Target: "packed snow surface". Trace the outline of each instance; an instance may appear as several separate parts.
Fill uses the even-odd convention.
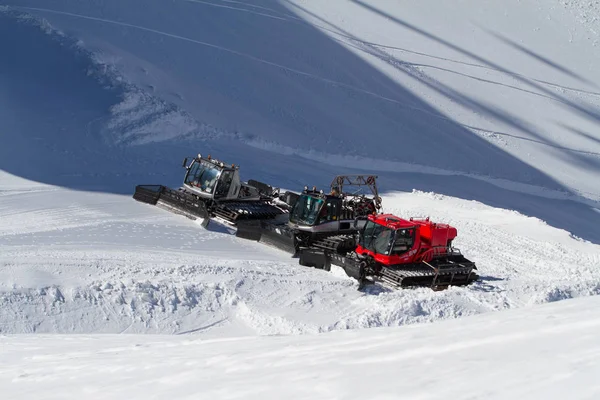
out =
[[[0,334],[0,385],[6,398],[157,397],[262,398],[303,397],[308,390],[322,398],[388,398],[399,395],[462,398],[593,398],[598,396],[597,297],[600,292],[600,87],[597,3],[577,0],[422,2],[407,1],[201,0],[0,0]],[[175,188],[183,181],[182,158],[205,153],[241,165],[241,178],[259,180],[293,191],[312,184],[325,189],[335,174],[368,173],[378,174],[385,212],[449,223],[459,229],[455,245],[476,264],[482,279],[472,285],[435,292],[425,289],[391,291],[375,286],[362,290],[336,267],[330,272],[300,267],[296,258],[263,245],[235,238],[229,229],[211,222],[208,231],[193,221],[131,199],[135,184],[164,184]],[[24,333],[79,333],[85,336],[12,335]],[[195,335],[142,337],[136,333]]]
[[[3,355],[0,359],[0,383],[5,399],[73,399],[92,398],[115,399],[286,399],[394,399],[403,398],[442,399],[594,399],[600,397],[600,343],[597,338],[600,321],[600,297],[570,300],[528,309],[508,311],[427,325],[359,331],[348,331],[298,337],[282,336],[207,339],[190,336],[100,335],[29,335],[0,337]]]
[[[598,2],[576,0],[427,2],[359,0],[128,0],[0,0],[0,335],[0,383],[3,398],[333,398],[503,398],[598,398],[598,342],[600,274],[600,60]],[[376,173],[386,212],[450,223],[459,230],[455,245],[478,266],[479,282],[435,293],[427,288],[391,291],[373,285],[362,290],[337,267],[330,272],[301,267],[297,259],[270,247],[236,238],[228,228],[212,223],[204,230],[198,223],[130,198],[136,184],[181,185],[183,157],[209,153],[241,166],[241,175],[294,191],[313,184],[325,189],[335,174]]]
[[[14,175],[51,185],[124,194],[141,182],[175,185],[181,181],[178,160],[198,152],[213,153],[243,166],[244,175],[294,189],[309,184],[326,185],[334,174],[370,171],[378,172],[382,191],[431,191],[522,212],[595,243],[600,243],[598,226],[600,157],[600,71],[595,66],[600,54],[594,22],[599,15],[594,1],[490,2],[437,3],[433,13],[428,2],[262,0],[248,1],[146,0],[85,2],[70,0],[3,0],[0,15],[0,51],[5,61],[0,66],[2,141],[11,145],[0,148],[0,168]],[[22,161],[32,157],[45,167]]]
[[[454,244],[470,259],[475,260],[482,280],[472,285],[439,292],[423,289],[390,291],[375,287],[358,292],[356,282],[335,267],[331,273],[303,267],[286,253],[235,237],[228,229],[212,223],[206,231],[196,222],[153,206],[137,203],[128,196],[71,191],[48,186],[30,185],[25,189],[19,185],[0,191],[0,239],[0,331],[6,333],[30,332],[117,333],[195,333],[210,336],[234,336],[250,334],[302,334],[352,328],[365,328],[434,321],[600,293],[600,247],[549,226],[540,220],[475,202],[422,192],[390,194],[384,198],[385,211],[405,217],[429,217],[455,225],[460,233]]]

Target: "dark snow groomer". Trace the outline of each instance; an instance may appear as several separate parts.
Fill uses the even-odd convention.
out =
[[[188,166],[188,158],[183,159],[183,167],[187,170],[182,187],[175,190],[162,185],[137,185],[133,198],[139,201],[159,206],[173,212],[184,215],[192,219],[202,219],[205,227],[211,218],[235,227],[240,220],[253,220],[272,219],[288,212],[286,203],[278,201],[279,192],[268,185],[257,181],[241,182],[239,175],[239,166],[227,164],[213,158],[209,155],[205,158],[198,154]]]
[[[310,190],[307,186],[300,195],[287,202],[290,204],[289,221],[281,222],[275,220],[253,221],[248,221],[238,224],[237,236],[266,243],[295,255],[299,249],[310,247],[337,251],[352,250],[354,245],[354,235],[360,227],[355,224],[355,219],[364,216],[378,212],[381,207],[381,199],[378,194],[376,183],[377,176],[371,175],[344,175],[333,178],[328,194],[314,187]],[[362,193],[364,188],[369,188],[370,193]],[[349,192],[347,188],[352,188],[354,192]]]

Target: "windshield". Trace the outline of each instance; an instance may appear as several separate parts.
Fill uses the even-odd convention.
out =
[[[394,234],[394,230],[390,228],[377,224],[372,221],[367,221],[362,234],[359,240],[359,244],[364,248],[378,254],[387,254],[388,256]]]
[[[220,171],[221,170],[211,163],[203,161],[193,163],[186,177],[185,183],[191,186],[199,188],[208,193],[212,193],[216,184]]]
[[[313,225],[315,222],[319,214],[319,212],[323,204],[323,200],[321,199],[314,198],[308,195],[302,195],[297,201],[294,207],[290,216],[290,222],[295,223],[309,225]]]

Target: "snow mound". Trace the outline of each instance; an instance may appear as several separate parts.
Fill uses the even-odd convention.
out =
[[[571,16],[553,3],[499,2],[483,6],[473,0],[458,6],[440,1],[434,14],[423,1],[400,8],[394,2],[312,2],[263,0],[259,3],[224,1],[103,0],[91,2],[27,0],[0,13],[0,99],[0,141],[11,145],[0,147],[0,329],[4,332],[198,333],[207,336],[300,334],[423,323],[598,294],[600,281],[597,219],[600,140],[595,132],[600,116],[597,69],[590,68],[598,58],[598,48],[591,45]],[[403,216],[426,216],[458,227],[457,247],[477,264],[482,280],[470,286],[437,293],[424,289],[394,291],[372,288],[358,292],[356,283],[342,274],[306,269],[283,253],[234,238],[225,228],[200,229],[197,224],[130,199],[135,184],[154,183],[175,186],[181,182],[181,158],[206,151],[243,166],[243,176],[298,190],[306,184],[327,184],[335,174],[374,172],[380,177],[385,210]]]
[[[409,398],[497,399],[518,398],[541,399],[553,398],[590,399],[600,396],[600,388],[595,384],[600,368],[597,355],[600,351],[597,333],[600,323],[600,297],[567,301],[533,308],[478,316],[463,320],[394,329],[377,329],[288,337],[283,336],[205,339],[190,337],[123,335],[33,335],[0,337],[3,354],[0,381],[4,395],[11,399],[50,398],[73,399],[88,398],[92,393],[108,399],[229,398],[259,399],[282,398],[290,399],[331,398],[354,400],[398,398],[399,393]]]
[[[419,191],[384,196],[385,211],[404,217],[421,216],[456,226],[459,234],[454,244],[470,259],[476,262],[481,280],[469,286],[435,292],[426,288],[392,291],[374,286],[358,292],[357,283],[336,267],[330,272],[303,267],[287,254],[264,245],[235,238],[229,231],[212,224],[207,231],[193,221],[152,206],[140,204],[128,197],[42,188],[24,193],[19,189],[3,192],[0,218],[14,221],[12,229],[0,229],[0,332],[5,333],[93,333],[194,333],[209,337],[252,335],[310,334],[339,330],[397,326],[431,322],[573,298],[600,294],[600,246],[572,238],[568,232],[555,229],[536,218],[470,201]],[[15,218],[36,205],[44,210],[41,220],[34,214],[20,225]],[[47,202],[47,190],[51,190],[54,202]]]

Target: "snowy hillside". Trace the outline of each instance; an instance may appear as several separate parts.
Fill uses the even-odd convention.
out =
[[[0,382],[4,396],[15,400],[37,398],[79,399],[83,398],[172,399],[194,398],[225,399],[303,399],[314,398],[341,399],[442,398],[465,399],[546,399],[551,398],[592,399],[600,396],[600,387],[596,382],[599,371],[597,330],[600,325],[600,298],[571,300],[535,309],[503,312],[421,326],[370,330],[366,332],[349,331],[297,337],[281,336],[207,340],[191,337],[123,335],[95,336],[28,336],[0,337],[3,355],[0,361]]]
[[[251,369],[281,368],[281,379],[295,378],[285,391],[311,386],[319,376],[331,384],[315,388],[324,397],[352,398],[374,393],[354,374],[381,379],[380,397],[415,390],[415,381],[437,392],[429,373],[435,367],[445,395],[469,397],[453,384],[457,375],[468,377],[484,369],[490,373],[468,382],[472,398],[543,397],[561,387],[581,387],[568,398],[598,395],[592,379],[598,366],[586,356],[598,318],[596,295],[600,294],[600,89],[599,7],[593,2],[548,0],[543,2],[499,1],[428,2],[369,0],[97,0],[0,0],[0,335],[9,358],[0,357],[0,379],[15,398],[76,396],[102,389],[113,399],[123,393],[122,380],[180,382],[181,396],[195,394],[199,378],[214,381],[207,368],[239,382],[238,393],[214,386],[213,398],[252,397],[275,393]],[[439,292],[423,289],[391,291],[374,286],[364,290],[337,268],[329,272],[302,267],[288,255],[263,245],[235,238],[228,229],[212,223],[208,230],[185,218],[131,199],[136,184],[181,185],[183,157],[209,153],[241,166],[241,178],[261,180],[286,189],[299,190],[306,184],[326,188],[334,175],[366,172],[377,174],[385,211],[404,217],[427,216],[458,228],[455,245],[477,265],[481,280],[472,285]],[[98,333],[194,334],[193,338],[94,335]],[[79,333],[87,336],[22,336],[21,333]],[[85,386],[63,385],[63,371]],[[142,379],[136,364],[142,360],[149,366]],[[276,363],[281,356],[289,356],[296,366]],[[151,385],[130,395],[147,398]],[[316,367],[313,373],[298,373],[302,365]],[[431,342],[439,343],[441,355],[431,353]],[[295,335],[291,337],[239,337],[259,335]],[[81,372],[93,369],[95,383]],[[368,368],[377,361],[389,364],[382,368]],[[183,356],[191,370],[180,371]],[[435,321],[434,325],[393,328]]]
[[[531,215],[585,239],[600,243],[600,233],[596,226],[600,145],[595,129],[599,120],[598,57],[597,32],[580,21],[584,5],[551,1],[536,5],[514,1],[499,3],[462,2],[461,7],[438,5],[434,14],[423,4],[351,1],[303,2],[266,0],[255,2],[207,1],[106,1],[96,2],[19,0],[2,15],[2,52],[8,62],[3,63],[2,133],[12,144],[1,149],[1,168],[10,173],[42,182],[74,188],[129,193],[134,184],[145,181],[177,185],[181,180],[178,160],[201,150],[221,154],[242,165],[247,175],[291,188],[310,183],[327,184],[334,173],[370,170],[380,173],[382,189],[410,191],[414,188],[469,199]],[[23,14],[43,18],[42,31],[24,20]],[[31,156],[45,163],[44,170],[18,161]],[[588,8],[584,16],[590,21],[598,9]],[[289,166],[281,173],[273,173],[283,161]]]
[[[0,257],[0,330],[5,333],[31,332],[114,333],[195,333],[213,337],[259,334],[300,334],[352,328],[365,328],[433,321],[590,295],[600,294],[600,246],[581,241],[534,218],[468,201],[420,192],[389,195],[384,200],[385,210],[405,217],[430,215],[432,219],[450,223],[460,231],[456,244],[470,259],[476,260],[482,280],[470,286],[437,292],[426,289],[392,291],[370,288],[365,292],[358,291],[356,282],[336,268],[330,273],[302,267],[286,253],[235,237],[215,223],[208,232],[195,222],[155,207],[138,203],[125,196],[72,191],[30,184],[26,189],[18,186],[1,192],[2,243]]]

